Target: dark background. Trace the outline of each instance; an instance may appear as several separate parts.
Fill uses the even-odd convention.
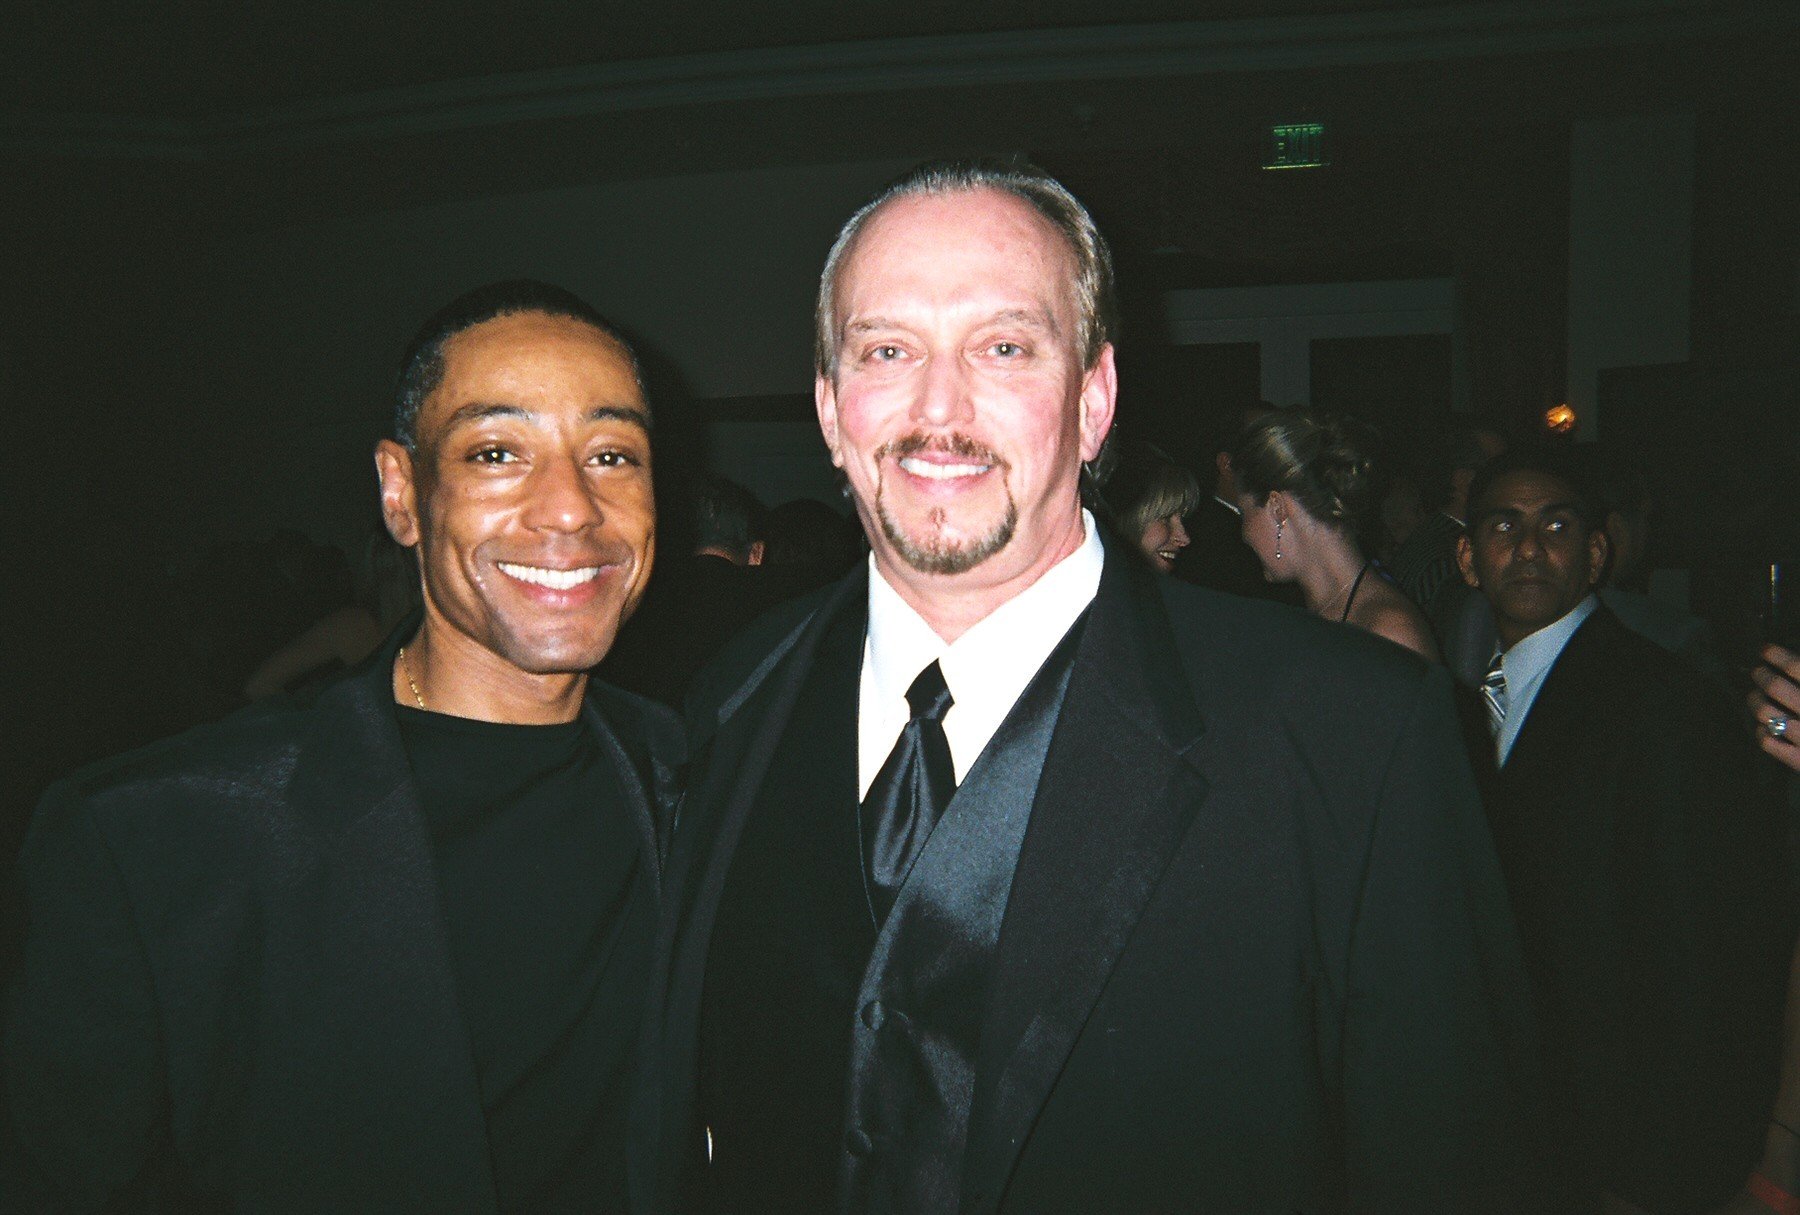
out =
[[[533,274],[575,289],[638,335],[655,356],[669,434],[770,500],[832,489],[810,418],[810,304],[818,267],[837,224],[878,184],[926,156],[1022,151],[1060,176],[1088,203],[1116,248],[1123,308],[1121,424],[1204,468],[1207,432],[1262,392],[1256,343],[1174,344],[1163,316],[1169,291],[1439,278],[1454,283],[1457,332],[1319,339],[1310,346],[1311,403],[1362,413],[1398,440],[1428,436],[1461,410],[1527,432],[1551,403],[1577,401],[1585,437],[1638,447],[1682,506],[1664,564],[1727,567],[1719,586],[1794,548],[1800,188],[1795,60],[1800,5],[1754,0],[1460,4],[1394,0],[863,5],[815,0],[627,6],[591,2],[533,5],[62,4],[9,14],[0,47],[0,394],[11,435],[8,685],[0,856],[10,855],[41,785],[70,766],[228,709],[234,666],[281,625],[236,559],[281,527],[348,549],[374,520],[370,443],[382,432],[394,361],[414,325],[453,294],[491,279]],[[1264,171],[1269,125],[1322,121],[1331,163],[1318,170]]]

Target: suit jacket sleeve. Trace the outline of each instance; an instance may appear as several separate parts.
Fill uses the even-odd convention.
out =
[[[1342,1044],[1346,1166],[1354,1211],[1524,1210],[1519,1159],[1524,1099],[1536,1085],[1523,971],[1498,865],[1458,732],[1446,675],[1440,668],[1428,676],[1388,759],[1371,828],[1349,958]]]
[[[1712,698],[1696,694],[1693,703],[1707,707],[1653,732],[1650,747],[1620,767],[1620,808],[1636,821],[1626,871],[1636,880],[1620,893],[1628,924],[1615,964],[1622,968],[1626,1014],[1617,1019],[1596,1121],[1603,1158],[1615,1164],[1603,1183],[1623,1197],[1650,1207],[1669,1194],[1697,1203],[1729,1195],[1753,1163],[1776,1072],[1775,1047],[1793,921],[1783,908],[1786,883],[1781,822],[1765,773],[1729,709]]]
[[[9,1210],[91,1211],[156,1209],[154,1163],[161,1155],[166,1134],[164,1073],[151,975],[120,874],[91,814],[66,788],[52,790],[39,810],[21,862],[28,931],[18,972],[6,995],[3,1051],[7,1128],[0,1142],[0,1205]]]

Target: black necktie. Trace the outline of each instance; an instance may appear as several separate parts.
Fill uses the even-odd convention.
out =
[[[934,661],[917,676],[905,695],[912,715],[870,787],[860,807],[862,842],[872,910],[878,924],[883,922],[900,888],[956,787],[954,766],[941,720],[953,703],[938,663]]]

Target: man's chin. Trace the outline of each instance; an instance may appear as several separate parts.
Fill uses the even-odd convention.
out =
[[[499,655],[523,673],[536,676],[584,674],[600,663],[613,648],[619,625],[615,619],[602,629],[588,631],[576,636],[566,635],[530,638],[517,638]]]
[[[1011,528],[1005,528],[977,537],[948,536],[940,534],[921,537],[906,534],[896,529],[887,529],[887,539],[899,559],[916,572],[930,575],[951,576],[971,571],[999,553],[1012,538]]]
[[[877,512],[882,532],[892,550],[905,565],[917,572],[930,575],[951,576],[973,570],[1005,548],[1013,538],[1017,523],[1016,511],[1009,506],[1004,515],[984,532],[971,534],[929,521],[908,526],[884,508]]]

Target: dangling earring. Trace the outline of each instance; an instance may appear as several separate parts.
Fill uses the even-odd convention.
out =
[[[1280,545],[1283,525],[1283,521],[1278,519],[1276,525],[1274,554],[1274,559],[1278,560],[1282,559],[1282,553]]]

